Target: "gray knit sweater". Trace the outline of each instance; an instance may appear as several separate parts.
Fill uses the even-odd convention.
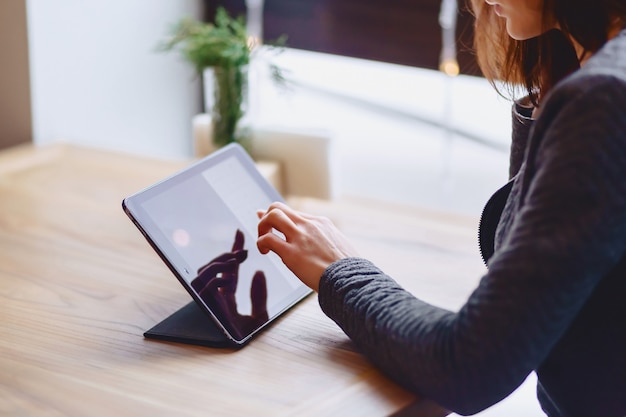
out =
[[[334,263],[322,274],[318,299],[324,312],[333,319],[376,366],[404,387],[459,414],[473,414],[501,400],[518,387],[532,370],[538,372],[538,398],[549,416],[626,416],[626,30],[592,57],[583,68],[557,85],[544,101],[540,117],[529,127],[530,120],[516,117],[511,158],[511,173],[514,177],[509,186],[500,191],[500,206],[486,211],[481,222],[494,225],[481,233],[481,247],[489,269],[460,311],[448,311],[429,304],[410,294],[366,259],[350,258]]]

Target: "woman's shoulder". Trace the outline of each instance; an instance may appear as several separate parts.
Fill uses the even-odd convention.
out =
[[[540,113],[533,126],[533,133],[530,138],[526,160],[537,161],[561,161],[573,159],[579,160],[584,159],[587,163],[599,160],[618,162],[616,158],[606,158],[612,153],[626,149],[626,76],[626,32],[622,32],[591,57],[583,67],[557,84],[543,102]]]
[[[623,80],[626,80],[626,28],[609,41],[596,53],[589,59],[587,63],[580,72],[582,75],[595,76],[608,76]]]
[[[613,116],[622,117],[626,116],[626,31],[623,31],[616,37],[609,41],[606,45],[590,58],[583,67],[557,84],[544,101],[541,113],[544,117],[550,120],[562,116],[568,119],[573,118],[580,122],[586,119],[598,117],[598,113],[609,111]]]
[[[599,95],[600,91],[603,94],[614,92],[610,95],[621,95],[626,89],[626,29],[608,42],[596,53],[591,57],[583,67],[557,85],[554,90],[552,95],[565,94],[572,94]],[[598,88],[610,90],[598,91]]]

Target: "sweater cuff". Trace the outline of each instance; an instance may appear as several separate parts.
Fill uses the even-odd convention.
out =
[[[347,281],[356,275],[364,277],[375,274],[380,274],[381,271],[370,261],[362,258],[353,257],[339,260],[331,264],[324,272],[319,282],[318,299],[322,311],[328,316],[333,319],[339,317],[343,311],[343,297],[345,293]],[[353,285],[365,284],[362,279],[359,283],[353,281]]]

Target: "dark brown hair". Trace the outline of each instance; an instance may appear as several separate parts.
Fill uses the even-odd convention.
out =
[[[541,96],[545,95],[557,82],[580,66],[580,59],[589,53],[594,53],[606,43],[610,30],[626,21],[626,0],[544,0],[544,27],[553,26],[555,21],[559,29],[547,30],[544,34],[532,39],[520,41],[512,39],[507,33],[504,19],[494,14],[493,7],[488,5],[482,0],[469,0],[475,19],[474,44],[478,64],[486,78],[500,91],[498,86],[501,82],[513,97],[515,89],[521,87],[525,89],[533,103],[537,106]],[[581,56],[577,55],[572,39],[576,41],[583,49]]]

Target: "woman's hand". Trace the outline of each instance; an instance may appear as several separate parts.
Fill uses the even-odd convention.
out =
[[[257,246],[262,254],[266,254],[271,251],[276,253],[290,270],[305,284],[314,290],[318,291],[320,278],[327,267],[334,262],[340,259],[357,256],[356,252],[345,237],[333,224],[328,218],[310,215],[295,211],[285,204],[276,202],[272,204],[266,212],[261,211],[257,212],[259,218]],[[284,238],[275,232],[279,232]]]

